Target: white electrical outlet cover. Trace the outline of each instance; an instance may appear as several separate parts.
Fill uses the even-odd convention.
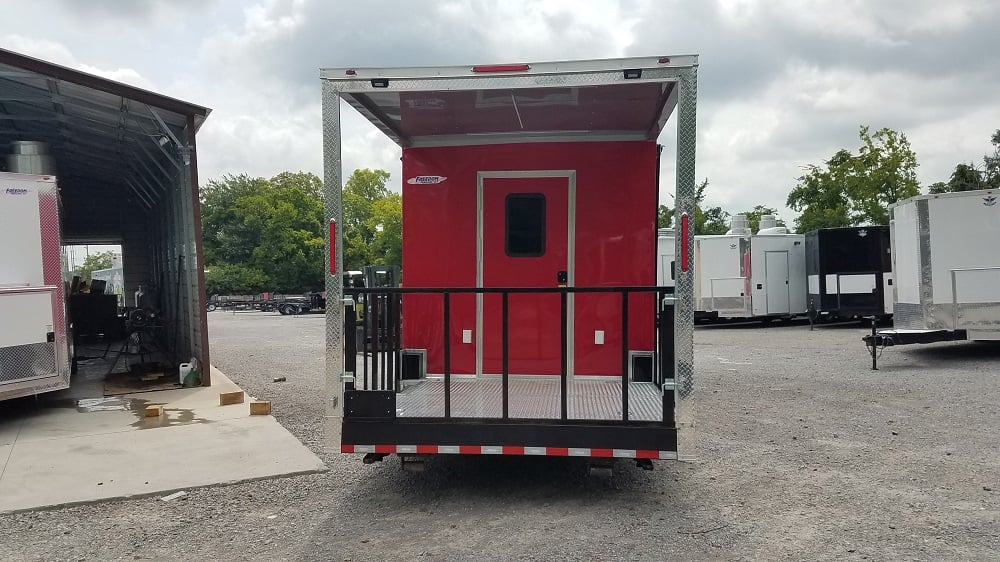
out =
[[[594,343],[597,345],[603,345],[605,342],[605,334],[603,330],[596,330],[594,337]]]
[[[463,330],[462,333],[462,341],[467,344],[472,343],[472,330]]]

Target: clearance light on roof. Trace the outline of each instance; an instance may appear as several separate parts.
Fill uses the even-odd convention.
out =
[[[661,64],[669,64],[672,60],[668,57],[662,57],[658,59],[658,63]]]
[[[355,69],[349,69],[345,71],[345,75],[350,76],[355,76],[357,73]]]
[[[530,70],[530,65],[526,64],[504,64],[500,65],[481,65],[472,67],[472,72],[479,73],[502,72],[513,72]]]

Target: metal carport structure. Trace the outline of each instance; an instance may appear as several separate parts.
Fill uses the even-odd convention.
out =
[[[206,367],[202,369],[202,384],[210,385],[209,355],[197,165],[196,134],[211,110],[200,106],[6,50],[0,49],[0,155],[7,156],[17,141],[40,141],[49,145],[60,190],[63,244],[121,244],[124,262],[126,306],[135,306],[134,294],[141,284],[165,322],[161,339],[178,363],[194,356]]]

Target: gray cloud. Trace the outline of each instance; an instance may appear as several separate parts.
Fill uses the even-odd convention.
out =
[[[993,101],[1000,85],[1000,57],[995,56],[995,30],[1000,28],[1000,6],[987,0],[865,2],[860,0],[720,0],[716,2],[641,0],[590,2],[556,0],[515,2],[452,0],[431,3],[379,0],[362,3],[297,0],[259,0],[251,5],[233,0],[76,1],[39,0],[7,9],[11,17],[0,23],[0,40],[17,35],[34,52],[106,73],[134,71],[133,79],[160,91],[214,108],[200,138],[202,172],[207,178],[230,172],[270,175],[290,168],[322,173],[319,67],[451,65],[491,62],[577,59],[657,54],[699,53],[699,176],[712,180],[708,201],[736,211],[760,203],[781,208],[803,165],[820,162],[840,148],[856,149],[858,125],[888,126],[908,134],[921,163],[920,176],[924,184],[946,178],[957,161],[978,160],[989,147],[989,133],[1000,126],[1000,107]],[[344,113],[346,174],[355,166],[385,168],[398,174],[398,149],[348,109]],[[673,188],[671,128],[660,139],[667,147],[662,178],[665,193]]]

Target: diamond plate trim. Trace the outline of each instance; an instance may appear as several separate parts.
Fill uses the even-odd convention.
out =
[[[559,380],[554,377],[514,378],[509,382],[509,417],[517,419],[560,419]],[[463,378],[451,381],[451,398],[452,418],[500,418],[502,414],[502,381],[494,378],[467,379]],[[617,381],[591,381],[579,379],[573,382],[569,398],[574,419],[597,420],[621,420],[621,384]],[[444,380],[435,378],[407,387],[397,395],[397,417],[444,417]],[[662,421],[662,403],[659,391],[654,383],[631,382],[629,386],[629,419],[635,421]]]
[[[333,305],[326,307],[326,351],[325,364],[327,403],[326,414],[328,418],[326,439],[328,446],[335,447],[340,445],[342,428],[344,384],[339,377],[344,369],[343,352],[343,307],[338,305],[342,300],[342,279],[330,273],[330,252],[325,253],[325,269],[327,302]],[[328,223],[332,220],[336,222],[336,271],[341,272],[343,246],[341,233],[342,223],[342,172],[340,106],[340,96],[332,83],[322,80],[322,104],[323,126],[325,217]]]
[[[676,416],[678,431],[678,452],[687,456],[695,455],[694,384],[693,331],[694,325],[694,276],[695,260],[691,259],[688,271],[679,271],[676,280],[675,328]],[[693,219],[695,215],[696,145],[697,67],[693,67],[680,73],[678,101],[676,192],[675,224],[681,224],[680,216],[685,213]],[[688,256],[694,257],[694,237],[690,236],[686,243]],[[678,243],[675,250],[677,263],[681,263],[682,243]]]
[[[43,377],[49,377],[57,373],[56,362],[56,354],[55,345],[48,343],[34,343],[0,348],[0,385]]]

